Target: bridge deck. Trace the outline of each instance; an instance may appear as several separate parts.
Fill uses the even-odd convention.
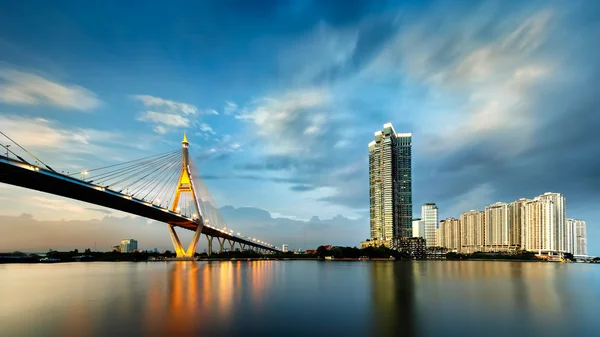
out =
[[[133,214],[161,222],[168,223],[190,230],[195,231],[201,224],[193,219],[172,211],[109,189],[91,184],[75,178],[4,157],[0,159],[0,182],[61,196]],[[214,227],[203,225],[202,233],[211,236],[223,238],[252,246],[275,251],[280,251],[270,246],[266,246],[248,239],[237,236]]]

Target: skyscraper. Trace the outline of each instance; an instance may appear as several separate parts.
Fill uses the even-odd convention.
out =
[[[521,198],[508,204],[510,219],[509,228],[510,246],[521,246],[521,238],[522,216],[522,211],[524,203],[529,200],[525,198]]]
[[[452,218],[448,218],[440,221],[437,238],[438,246],[444,247],[448,249],[448,251],[461,251],[461,227],[459,219]]]
[[[574,255],[587,256],[587,247],[586,226],[586,222],[582,220],[574,219],[566,219],[567,245],[567,252],[571,253]]]
[[[419,237],[424,238],[425,234],[425,224],[423,220],[419,219],[414,219],[412,222],[412,237]]]
[[[484,243],[486,251],[504,251],[509,249],[510,243],[510,224],[511,220],[508,203],[498,202],[497,203],[490,205],[485,208]]]
[[[553,249],[561,252],[565,252],[567,248],[566,223],[566,199],[562,194],[558,193],[547,192],[539,196],[539,198],[544,199],[551,200],[553,205],[554,218],[553,241],[554,241],[552,245],[555,248]]]
[[[435,203],[427,203],[422,206],[422,218],[425,224],[425,238],[427,247],[433,247],[438,245],[437,243],[436,234],[438,226],[438,209]]]
[[[120,250],[121,253],[130,253],[136,251],[138,248],[138,241],[133,239],[125,239],[121,241]]]
[[[460,224],[461,228],[461,250],[467,253],[471,253],[483,250],[484,238],[484,221],[485,217],[483,211],[470,210],[472,211],[466,212],[461,214]]]
[[[396,239],[412,237],[412,196],[411,153],[411,133],[397,134],[390,122],[383,126],[383,130],[375,132],[375,140],[369,143],[369,180],[370,202],[370,241],[379,241],[388,246],[397,246]]]
[[[555,231],[556,223],[555,219],[554,204],[552,200],[548,198],[537,197],[524,203],[522,211],[522,233],[521,246],[523,250],[532,251],[540,253],[543,251],[556,251]]]

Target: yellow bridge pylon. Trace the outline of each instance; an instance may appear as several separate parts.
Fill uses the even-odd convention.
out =
[[[183,155],[181,173],[177,184],[175,196],[171,209],[176,212],[179,200],[182,193],[191,193],[196,213],[196,217],[198,220],[198,227],[195,232],[191,242],[185,251],[178,236],[172,224],[168,224],[171,237],[177,258],[193,258],[195,253],[196,249],[203,227],[203,217],[200,211],[199,204],[191,176],[189,166],[189,155],[188,151],[189,143],[185,134],[184,135],[182,146]]]

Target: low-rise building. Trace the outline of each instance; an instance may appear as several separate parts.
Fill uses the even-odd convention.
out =
[[[417,259],[422,259],[426,257],[426,241],[424,238],[416,237],[410,238],[403,238],[399,241],[400,251],[408,254],[413,257]]]
[[[138,241],[134,239],[125,239],[121,241],[120,250],[121,253],[129,253],[134,252],[138,250]]]
[[[391,244],[391,240],[379,239],[368,239],[365,241],[361,242],[361,249],[363,249],[369,247],[378,247],[383,246],[387,248],[390,248]]]

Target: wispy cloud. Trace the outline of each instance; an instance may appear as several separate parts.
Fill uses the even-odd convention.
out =
[[[52,210],[79,213],[85,212],[85,208],[78,205],[70,201],[62,199],[54,198],[50,198],[38,196],[33,196],[24,201],[36,206]]]
[[[225,115],[230,115],[234,114],[237,110],[238,109],[238,105],[234,102],[230,101],[225,101],[225,105],[223,111]]]
[[[0,115],[0,122],[1,130],[21,145],[57,170],[62,169],[76,172],[80,169],[89,168],[90,164],[99,166],[106,161],[113,162],[121,162],[126,160],[133,151],[138,155],[144,148],[143,142],[137,142],[135,132],[125,135],[121,132],[86,128],[70,127],[53,120],[12,115]],[[10,148],[27,160],[33,159],[15,146]],[[0,142],[4,144],[6,140]]]
[[[171,113],[167,113],[152,111],[146,111],[139,116],[138,120],[157,124],[161,124],[168,127],[188,127],[190,124],[190,120],[186,117],[177,114]]]
[[[293,155],[297,156],[311,154],[311,148],[314,149],[316,138],[326,123],[331,112],[329,105],[330,99],[330,94],[326,89],[316,88],[288,92],[276,97],[265,97],[258,100],[250,107],[246,107],[236,118],[249,121],[256,127],[256,132],[265,144],[265,148],[271,155]]]
[[[85,111],[91,110],[99,106],[101,102],[94,93],[87,89],[76,85],[63,84],[49,80],[36,74],[28,73],[8,69],[4,69],[0,71],[0,101],[7,104],[20,105],[28,105],[47,104],[66,109]]]
[[[169,112],[187,115],[194,115],[198,113],[198,108],[191,104],[173,101],[149,95],[133,95],[133,98],[143,103],[145,107],[152,108],[163,108]]]
[[[199,128],[201,132],[208,133],[214,135],[216,134],[212,127],[205,123],[202,123]]]
[[[207,139],[216,133],[210,125],[201,121],[201,115],[220,115],[217,111],[213,109],[200,110],[194,105],[187,103],[178,102],[148,95],[132,95],[133,99],[142,102],[144,106],[149,109],[138,115],[137,120],[148,123],[153,124],[153,131],[159,134],[165,134],[179,129],[196,128],[200,130],[197,134]]]

